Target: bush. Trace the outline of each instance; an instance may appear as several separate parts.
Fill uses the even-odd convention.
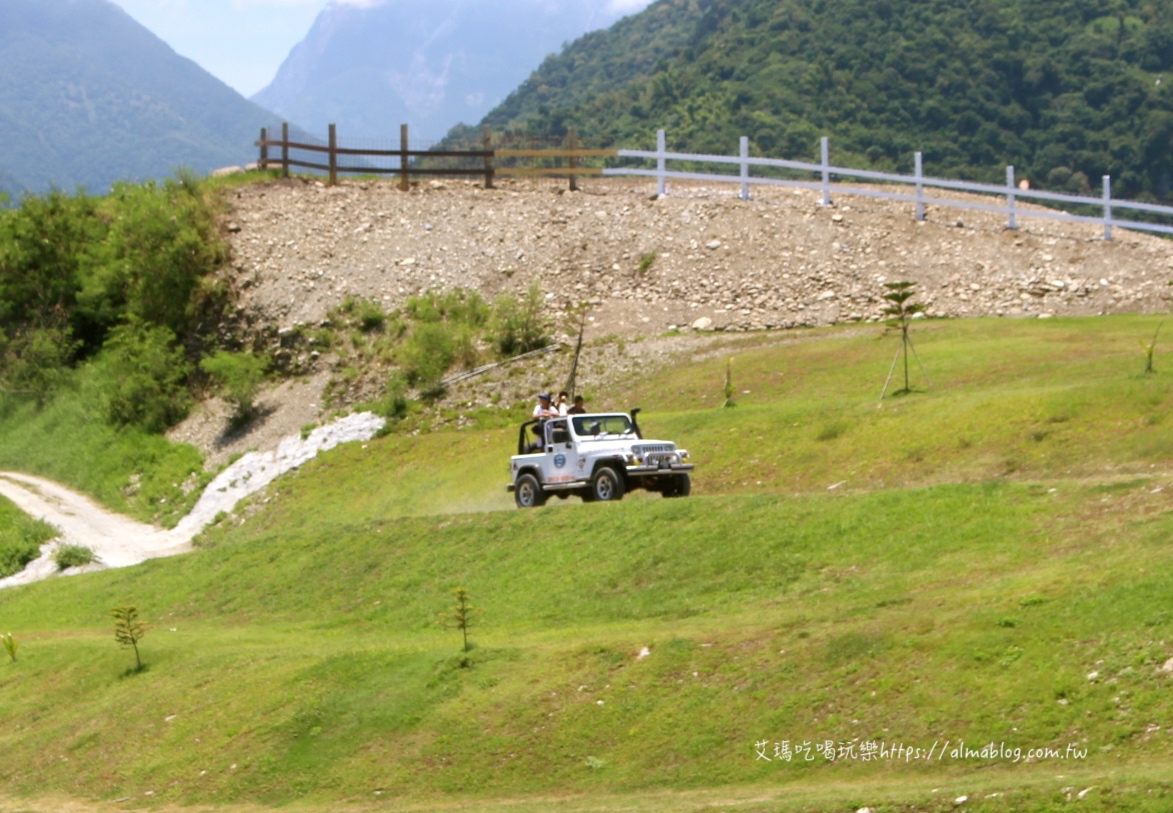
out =
[[[428,391],[436,387],[453,362],[455,349],[455,339],[452,329],[442,322],[424,322],[415,326],[410,336],[400,350],[399,357],[407,383],[422,391]]]
[[[199,366],[221,386],[225,398],[236,406],[236,410],[233,419],[233,424],[239,426],[251,420],[256,414],[255,397],[265,377],[268,367],[268,361],[246,352],[236,353],[220,351],[202,360]]]
[[[52,558],[59,568],[63,570],[72,567],[79,567],[89,564],[94,561],[95,555],[92,549],[79,545],[64,544],[58,547]]]
[[[192,368],[175,342],[175,335],[167,328],[139,324],[116,327],[107,341],[102,360],[107,381],[106,390],[108,402],[107,413],[109,421],[116,425],[134,425],[151,432],[160,432],[185,417],[190,405],[190,398],[184,383]]]
[[[548,335],[549,325],[544,314],[544,300],[539,287],[535,282],[521,299],[504,294],[497,299],[494,305],[492,324],[492,340],[497,352],[506,357],[512,357],[548,346],[552,340]]]

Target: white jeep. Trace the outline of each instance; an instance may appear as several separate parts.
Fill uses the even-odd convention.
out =
[[[690,473],[694,468],[688,453],[670,442],[643,439],[637,420],[639,409],[630,414],[616,413],[587,414],[527,421],[519,429],[518,454],[511,459],[511,482],[507,487],[520,508],[540,507],[552,495],[563,499],[575,492],[587,502],[620,500],[628,490],[642,488],[661,493],[664,497],[682,497],[690,494]]]

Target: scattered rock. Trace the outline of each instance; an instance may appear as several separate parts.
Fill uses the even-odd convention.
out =
[[[244,174],[245,170],[243,167],[237,166],[230,166],[213,170],[211,173],[211,177],[216,178]]]
[[[696,330],[708,330],[713,324],[713,320],[708,317],[701,317],[692,323],[692,328]]]

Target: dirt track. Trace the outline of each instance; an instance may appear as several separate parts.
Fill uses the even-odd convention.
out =
[[[148,560],[191,551],[190,536],[184,539],[174,533],[138,522],[100,507],[88,498],[46,479],[12,472],[0,472],[0,494],[12,501],[17,507],[34,518],[45,521],[61,530],[59,542],[90,547],[96,555],[96,563],[69,572],[78,573],[109,567],[126,567]],[[57,542],[42,547],[42,556],[23,571],[0,581],[0,587],[9,587],[40,580],[56,574],[58,566],[50,559]]]

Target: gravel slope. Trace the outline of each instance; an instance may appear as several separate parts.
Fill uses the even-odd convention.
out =
[[[916,223],[911,205],[842,195],[831,208],[820,207],[815,192],[759,187],[752,202],[739,201],[734,187],[671,186],[667,197],[655,198],[651,184],[621,179],[587,181],[584,192],[570,193],[557,181],[503,181],[492,191],[467,182],[429,182],[402,194],[391,182],[347,182],[330,189],[314,181],[292,180],[245,187],[234,193],[229,225],[245,312],[260,323],[275,321],[283,327],[316,322],[347,296],[363,296],[396,307],[413,293],[430,288],[474,287],[488,297],[540,282],[555,317],[576,302],[593,303],[593,337],[614,334],[629,338],[696,324],[719,330],[765,329],[875,319],[881,314],[883,281],[916,280],[932,315],[955,317],[993,315],[1010,317],[1165,310],[1168,280],[1173,276],[1173,242],[1117,229],[1114,242],[1102,241],[1102,227],[1020,217],[1020,231],[1008,231],[997,214],[930,207],[926,223]],[[650,269],[640,273],[640,258],[655,253]]]

